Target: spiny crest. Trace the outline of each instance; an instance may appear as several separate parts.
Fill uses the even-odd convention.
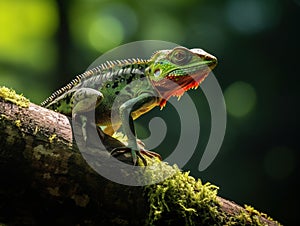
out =
[[[150,58],[150,59],[154,57],[152,56],[154,56],[158,53],[161,52],[170,51],[168,49],[164,49],[162,50],[158,50],[154,51]]]
[[[99,75],[104,72],[105,74],[105,70],[108,70],[116,66],[120,66],[118,67],[134,64],[139,64],[146,63],[149,61],[137,58],[133,58],[131,59],[115,60],[111,61],[107,61],[104,63],[81,74],[76,76],[72,81],[65,86],[56,91],[49,97],[44,101],[41,104],[41,106],[45,107],[57,98],[63,94],[70,90],[77,85],[83,80],[95,75]]]

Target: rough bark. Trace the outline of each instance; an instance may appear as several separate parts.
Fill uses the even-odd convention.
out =
[[[103,177],[97,173],[86,163],[74,141],[70,120],[65,116],[30,103],[29,108],[20,107],[10,102],[6,102],[0,98],[0,223],[11,225],[27,224],[52,225],[56,224],[77,225],[144,225],[149,213],[149,202],[142,186],[128,186],[115,183]],[[228,219],[248,211],[232,202],[219,197],[220,209]],[[258,217],[261,223],[271,225],[278,225],[278,223],[268,219],[262,215]],[[120,156],[121,161],[131,162],[130,155],[125,154]],[[109,155],[106,150],[97,150],[102,155]]]

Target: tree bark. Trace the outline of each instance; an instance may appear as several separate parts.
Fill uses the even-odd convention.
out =
[[[113,182],[96,173],[82,156],[75,141],[70,119],[63,115],[41,107],[31,103],[28,108],[21,107],[0,98],[0,176],[1,180],[0,191],[0,224],[15,225],[25,224],[36,225],[54,225],[58,224],[71,225],[145,225],[148,218],[150,206],[143,186],[127,186]],[[250,211],[218,196],[217,200],[220,204],[219,210],[228,219]],[[266,225],[278,225],[278,223],[267,218],[263,215],[257,215],[260,222]],[[124,162],[131,163],[131,156],[125,152],[118,158]],[[118,141],[108,139],[109,143],[104,145],[110,150],[115,146],[119,145]],[[104,148],[100,148],[95,155],[106,156],[110,154]],[[158,225],[166,225],[166,222],[158,221]],[[244,224],[252,225],[251,219]],[[174,210],[170,209],[170,214]]]

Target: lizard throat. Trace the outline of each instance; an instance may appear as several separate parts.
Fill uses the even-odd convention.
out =
[[[159,104],[160,107],[163,108],[170,97],[174,96],[178,97],[178,99],[187,91],[191,89],[197,89],[198,87],[208,75],[210,73],[211,69],[207,68],[207,69],[199,71],[197,73],[190,75],[179,75],[181,76],[171,74],[167,76],[163,79],[159,81],[152,81],[153,84],[162,98]]]

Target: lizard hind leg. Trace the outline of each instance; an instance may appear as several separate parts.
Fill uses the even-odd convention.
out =
[[[99,105],[103,99],[103,95],[101,92],[91,88],[80,88],[74,93],[71,99],[71,105],[73,106],[72,111],[73,114],[77,114],[79,113],[91,111],[91,110],[96,109],[97,105],[98,107]]]
[[[100,92],[94,89],[90,88],[81,88],[77,90],[76,90],[73,95],[70,101],[70,103],[72,106],[72,116],[73,118],[77,118],[77,116],[80,116],[82,134],[85,142],[87,141],[87,129],[86,127],[87,123],[94,123],[95,121],[94,117],[90,118],[91,117],[87,117],[85,113],[90,112],[98,107],[103,99],[103,94]]]

